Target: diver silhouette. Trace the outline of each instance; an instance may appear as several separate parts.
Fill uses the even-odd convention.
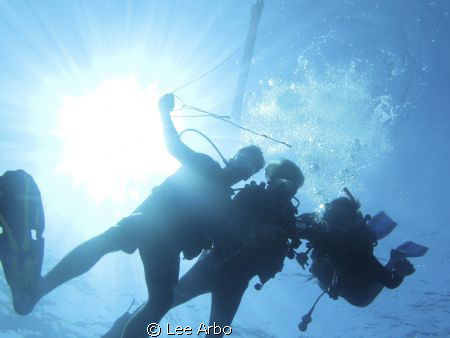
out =
[[[337,299],[341,297],[354,306],[365,307],[372,303],[385,286],[390,289],[398,288],[405,277],[413,274],[416,270],[406,257],[421,257],[427,252],[428,248],[409,241],[391,251],[390,259],[384,267],[373,254],[373,248],[377,245],[377,241],[391,232],[396,225],[387,215],[381,212],[372,218],[368,215],[363,216],[359,209],[360,205],[346,189],[344,189],[349,197],[340,197],[325,205],[325,210],[322,218],[313,214],[303,214],[298,217],[298,236],[309,241],[307,251],[296,255],[299,262],[303,269],[308,262],[309,254],[312,261],[310,271],[318,280],[320,288],[332,298]],[[312,312],[322,293],[309,312],[304,316],[299,327],[300,331],[305,331],[311,319]]]
[[[264,160],[261,150],[253,145],[241,148],[227,163],[224,168],[206,154],[195,152],[182,142],[171,120],[170,113],[174,107],[174,94],[166,94],[158,102],[164,129],[164,137],[168,150],[183,166],[160,185],[154,188],[152,192],[133,213],[103,233],[83,243],[72,250],[52,269],[44,276],[37,278],[24,287],[23,283],[15,284],[26,271],[21,271],[22,265],[14,266],[19,271],[8,271],[8,283],[12,291],[14,309],[18,314],[25,315],[31,312],[36,303],[44,296],[60,285],[90,270],[105,254],[120,250],[130,254],[138,250],[143,263],[149,298],[145,305],[131,317],[123,333],[123,337],[132,337],[147,336],[146,328],[149,323],[157,323],[173,304],[173,290],[178,281],[180,252],[188,259],[196,257],[202,250],[210,247],[223,227],[221,223],[229,211],[231,205],[232,185],[249,178],[264,166]],[[12,229],[23,227],[19,222],[14,222],[12,218],[6,221]],[[2,236],[2,245],[12,243]],[[29,251],[28,255],[35,255]]]
[[[239,191],[233,199],[231,212],[228,218],[227,230],[210,251],[204,251],[192,268],[179,280],[174,290],[174,301],[171,307],[175,307],[205,293],[211,293],[212,298],[209,325],[214,323],[222,328],[231,324],[240,304],[243,295],[253,277],[258,276],[261,282],[254,286],[259,290],[263,284],[275,276],[283,267],[283,263],[286,256],[293,258],[293,252],[300,244],[296,237],[296,220],[297,208],[292,204],[291,200],[304,182],[304,176],[296,164],[288,160],[282,160],[268,165],[265,171],[267,184],[252,182]],[[118,337],[123,321],[117,320],[115,325],[104,337]]]
[[[223,237],[222,241],[216,243],[212,251],[202,255],[195,264],[179,281],[175,289],[174,306],[184,303],[195,297],[205,293],[211,293],[211,308],[209,322],[214,323],[222,327],[230,325],[237,311],[244,293],[253,277],[258,276],[261,283],[256,284],[255,288],[259,290],[265,283],[283,269],[285,257],[293,258],[293,252],[300,244],[296,237],[296,220],[297,208],[292,204],[291,200],[304,182],[303,174],[296,164],[287,159],[267,165],[265,175],[268,184],[248,185],[233,198],[233,213],[234,217],[231,224],[234,228],[234,238]]]
[[[312,262],[311,271],[319,280],[320,288],[328,290],[333,298],[340,296],[355,306],[366,306],[371,303],[384,287],[393,289],[400,285],[404,277],[413,273],[414,269],[406,258],[388,263],[387,267],[382,265],[373,254],[373,249],[378,240],[367,225],[367,221],[359,210],[359,203],[346,197],[340,197],[326,205],[322,220],[326,225],[325,231],[319,232],[316,236],[306,235],[312,247]]]

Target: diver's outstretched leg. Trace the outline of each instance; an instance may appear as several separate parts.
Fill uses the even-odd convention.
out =
[[[168,311],[170,308],[173,301],[173,288],[163,287],[159,288],[154,288],[152,293],[149,295],[149,299],[146,304],[134,313],[126,325],[125,329],[122,336],[124,338],[135,338],[148,337],[147,326],[154,323],[157,324]]]
[[[215,260],[211,259],[210,255],[202,255],[194,265],[178,282],[174,290],[174,300],[171,308],[184,303],[202,294],[212,291],[212,276],[215,268],[214,264]],[[142,309],[142,315],[143,319],[135,318],[136,323],[146,320],[147,314],[150,318],[152,312],[154,312],[147,303],[142,306],[131,315],[128,311],[115,322],[113,327],[101,338],[114,337],[121,337],[128,322],[133,314]],[[150,324],[150,322],[142,324],[137,324],[139,330],[144,325]],[[143,309],[146,305],[148,308]]]
[[[345,290],[339,294],[351,304],[355,306],[361,307],[365,307],[372,303],[375,299],[380,293],[385,286],[391,289],[398,287],[401,283],[404,277],[408,276],[415,272],[413,265],[405,258],[402,259],[398,260],[394,263],[392,268],[386,268],[387,264],[385,266],[386,269],[393,272],[397,275],[395,284],[387,285],[378,280],[373,280],[366,283],[362,283],[348,290]]]
[[[115,227],[79,245],[68,254],[51,270],[45,276],[38,280],[37,284],[34,290],[28,290],[29,294],[18,294],[13,300],[14,307],[17,313],[24,315],[30,313],[37,302],[44,296],[60,285],[74,278],[83,274],[92,268],[105,254],[119,250],[121,246],[121,239],[118,232]]]
[[[214,280],[221,277],[217,275],[217,269],[219,264],[211,253],[208,253],[201,256],[194,265],[178,282],[174,290],[174,295],[173,308],[188,301],[198,296],[212,291]]]
[[[157,324],[173,305],[174,295],[174,288],[178,280],[179,270],[179,251],[170,242],[161,240],[153,243],[144,245],[138,249],[144,266],[145,278],[148,290],[149,299],[144,306],[133,314],[126,326],[123,335],[124,338],[129,338],[148,337],[147,330],[147,326],[153,323]]]
[[[247,283],[236,283],[236,281],[231,281],[228,285],[218,288],[212,293],[212,297],[211,310],[209,324],[210,326],[214,325],[220,326],[222,329],[226,326],[230,326],[232,322],[240,304],[243,295],[247,287]],[[224,331],[222,331],[218,336],[222,336]]]

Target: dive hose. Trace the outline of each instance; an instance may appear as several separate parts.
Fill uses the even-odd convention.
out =
[[[200,135],[205,138],[216,151],[221,158],[222,160],[225,165],[228,165],[228,162],[222,154],[218,148],[213,142],[210,138],[203,133],[196,129],[192,128],[190,128],[183,130],[180,134],[180,138],[184,133],[189,132],[194,132]]]

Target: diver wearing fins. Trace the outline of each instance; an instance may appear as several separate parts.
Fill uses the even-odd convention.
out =
[[[43,277],[39,276],[42,265],[41,259],[32,278],[27,280],[24,265],[2,264],[12,293],[14,309],[18,314],[25,315],[29,313],[41,298],[60,285],[90,270],[105,254],[120,250],[130,254],[138,250],[143,263],[149,298],[146,304],[132,316],[123,333],[124,337],[133,337],[145,336],[148,323],[159,321],[173,303],[173,290],[178,280],[180,252],[188,259],[192,259],[204,249],[208,249],[217,237],[218,229],[223,229],[221,222],[229,212],[232,191],[231,186],[242,180],[247,180],[264,166],[264,159],[261,150],[255,146],[249,146],[242,148],[229,160],[224,168],[206,154],[198,153],[186,146],[181,140],[169,115],[174,107],[174,94],[167,94],[160,99],[159,106],[164,129],[164,136],[168,150],[183,166],[152,191],[151,195],[130,215],[103,233],[77,246]],[[0,237],[2,263],[15,258],[16,251],[11,249],[14,239],[7,234],[25,233],[29,237],[28,229],[23,230],[25,225],[7,210],[13,202],[5,198],[0,206],[2,229],[7,229]],[[37,253],[33,251],[23,251],[18,254],[33,258]],[[42,235],[43,225],[39,229],[39,235]],[[42,257],[43,245],[38,254]]]
[[[385,267],[373,256],[373,249],[377,240],[366,226],[363,216],[358,210],[359,206],[346,197],[342,197],[334,200],[325,207],[323,219],[326,225],[326,231],[318,238],[310,241],[313,248],[311,255],[312,261],[311,271],[313,275],[318,277],[321,288],[326,289],[332,285],[330,292],[333,298],[340,296],[348,300],[352,305],[366,306],[377,296],[372,294],[364,292],[368,284],[375,283],[391,289],[398,287],[406,276],[414,272],[412,265],[405,260],[396,262],[395,268],[392,270]]]
[[[215,241],[213,248],[203,253],[194,265],[179,281],[174,290],[174,307],[184,303],[202,294],[211,293],[210,325],[216,324],[221,327],[229,326],[237,311],[244,293],[253,277],[258,276],[261,282],[255,285],[255,289],[260,289],[262,285],[282,270],[285,257],[294,258],[294,250],[301,244],[296,239],[296,219],[297,209],[291,202],[297,191],[304,183],[304,175],[296,164],[288,160],[281,161],[270,163],[265,170],[267,184],[263,183],[257,184],[253,182],[240,190],[233,199],[227,230],[220,241]],[[113,332],[120,332],[121,321],[116,321],[115,326],[105,337],[118,337]]]
[[[373,254],[373,248],[377,245],[377,241],[391,232],[396,225],[389,217],[382,212],[372,218],[368,215],[363,216],[359,209],[361,205],[353,197],[348,190],[344,189],[348,197],[340,197],[325,205],[325,210],[321,220],[316,214],[304,214],[298,217],[298,234],[300,238],[308,240],[306,252],[296,254],[297,260],[304,270],[308,262],[308,258],[312,260],[310,271],[314,277],[318,279],[319,285],[323,291],[309,312],[304,316],[299,327],[300,331],[305,331],[311,319],[311,314],[320,297],[326,292],[333,300],[341,297],[354,306],[365,307],[372,303],[384,287],[392,289],[399,287],[406,276],[413,274],[416,270],[406,257],[418,257],[424,255],[429,249],[413,242],[407,242],[391,252],[391,257],[387,264],[383,266]]]
[[[295,220],[297,209],[291,202],[297,191],[303,185],[304,176],[296,164],[288,160],[268,164],[265,171],[267,183],[248,185],[233,198],[232,208],[234,216],[231,226],[235,229],[233,239],[224,237],[224,241],[216,242],[211,252],[206,253],[200,257],[196,263],[180,280],[175,289],[175,295],[174,306],[184,303],[199,295],[211,292],[212,301],[209,323],[216,323],[221,327],[230,325],[237,311],[244,293],[252,277],[258,276],[261,282],[254,286],[258,290],[269,280],[282,270],[285,257],[293,258],[293,252],[300,244],[295,238],[296,231]]]

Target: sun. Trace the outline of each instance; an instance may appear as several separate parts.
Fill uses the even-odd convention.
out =
[[[160,119],[157,109],[158,96],[155,83],[148,88],[142,88],[134,75],[122,78],[115,78],[103,81],[96,89],[89,91],[78,97],[64,97],[59,112],[57,135],[63,139],[63,156],[59,168],[64,173],[71,177],[76,185],[85,187],[90,197],[99,202],[106,200],[122,201],[134,192],[133,187],[142,182],[148,182],[149,176],[169,173],[177,168],[177,161],[169,155],[165,147]]]

